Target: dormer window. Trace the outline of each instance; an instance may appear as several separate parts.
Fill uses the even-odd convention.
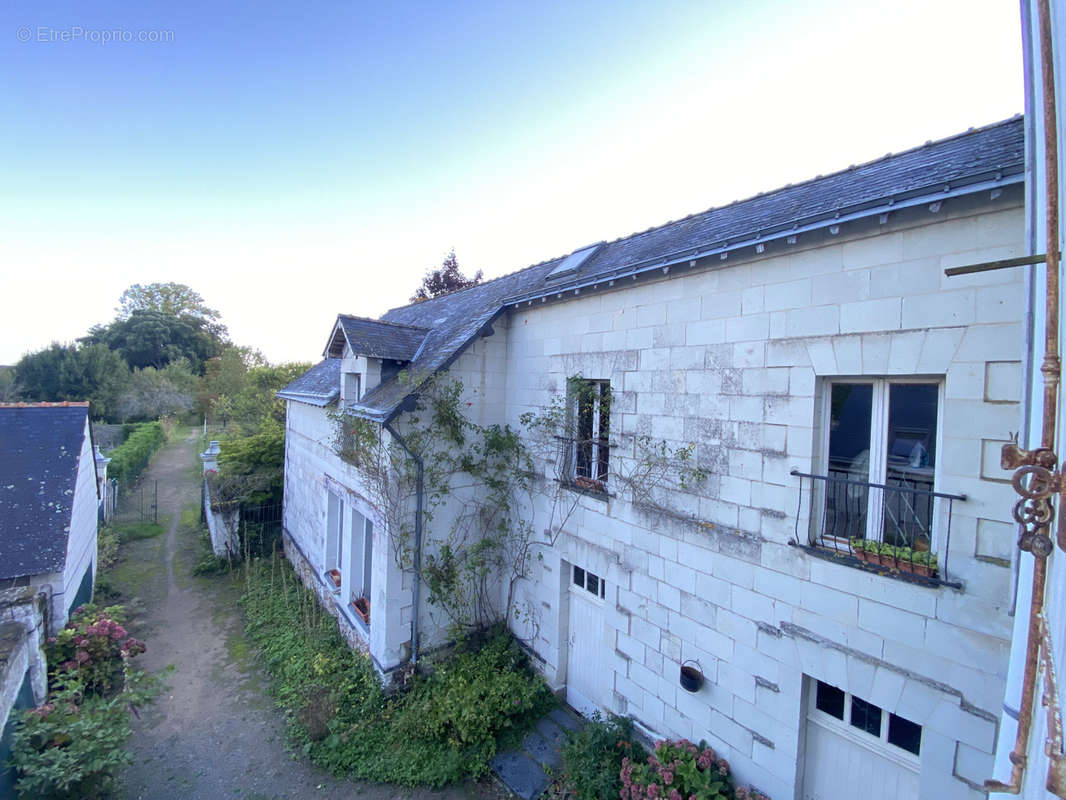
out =
[[[361,398],[362,373],[354,372],[345,372],[342,377],[341,398],[342,402],[356,402]]]

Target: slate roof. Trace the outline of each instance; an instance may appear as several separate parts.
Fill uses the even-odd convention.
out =
[[[278,392],[276,396],[319,406],[325,406],[337,399],[339,395],[339,387],[341,358],[326,358]]]
[[[0,579],[61,572],[65,565],[79,461],[87,429],[88,403],[0,404]]]
[[[413,360],[428,332],[427,328],[393,323],[348,315],[339,315],[337,323],[355,354],[377,358],[408,361]],[[331,350],[335,337],[327,351],[327,355],[337,356],[341,353]]]
[[[634,275],[666,265],[804,232],[921,203],[1022,182],[1024,178],[1023,130],[1020,116],[835,173],[713,209],[599,246],[577,269],[546,281],[546,276],[567,259],[568,254],[479,285],[430,300],[390,310],[381,321],[427,331],[409,368],[427,376],[448,366],[476,335],[487,333],[493,320],[511,306],[548,296],[563,298],[561,293],[626,275]],[[416,381],[399,381],[394,377],[370,391],[350,410],[368,418],[384,422],[396,414]]]

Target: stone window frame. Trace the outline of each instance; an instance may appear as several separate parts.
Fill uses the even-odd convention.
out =
[[[937,488],[942,485],[942,461],[944,430],[944,414],[946,402],[945,375],[820,375],[820,417],[816,421],[815,429],[819,445],[815,461],[815,472],[824,475],[829,474],[829,443],[831,416],[832,388],[833,384],[869,384],[873,386],[873,407],[871,411],[871,444],[867,480],[871,483],[884,483],[886,473],[889,393],[893,385],[908,384],[936,385],[937,389],[937,409],[935,451],[936,455],[933,472],[932,491],[941,491]],[[835,537],[824,534],[826,515],[826,483],[816,480],[814,501],[811,518],[811,544],[822,545],[826,539],[833,545],[847,545],[847,537]],[[866,501],[866,519],[865,538],[877,541],[883,541],[884,511],[883,491],[878,493],[869,491]],[[929,547],[932,552],[938,552],[940,532],[946,524],[944,504],[939,497],[934,497],[930,516]],[[878,452],[874,456],[875,442]]]
[[[610,460],[610,415],[611,381],[607,378],[586,378],[582,376],[573,376],[569,381],[568,412],[571,418],[572,436],[569,445],[567,474],[571,482],[581,489],[601,492],[605,491],[608,483]],[[582,404],[577,384],[596,388],[590,403]],[[587,439],[583,438],[582,431],[586,429],[586,419],[589,433]],[[589,448],[583,459],[583,448]]]

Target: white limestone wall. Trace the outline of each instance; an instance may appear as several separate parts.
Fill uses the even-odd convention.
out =
[[[52,621],[56,628],[62,627],[67,621],[68,606],[75,596],[86,571],[91,570],[95,582],[98,518],[98,501],[95,457],[91,445],[87,420],[79,460],[79,467],[75,488],[67,547],[66,562],[61,581],[54,586],[55,594],[52,605]]]
[[[535,625],[525,627],[554,682],[565,683],[568,564],[575,563],[608,578],[603,645],[607,709],[632,715],[657,734],[707,740],[728,756],[740,778],[779,798],[793,797],[801,784],[805,678],[822,679],[923,725],[921,797],[975,798],[989,773],[1008,647],[1012,491],[998,465],[998,445],[1018,426],[1023,299],[1020,269],[946,279],[943,268],[1024,253],[1020,190],[1010,189],[994,202],[948,201],[935,216],[925,208],[842,229],[839,235],[802,235],[797,245],[768,244],[765,255],[659,281],[514,312],[507,361],[507,418],[511,423],[564,390],[568,375],[608,379],[616,393],[611,432],[646,433],[678,445],[693,443],[712,476],[698,493],[671,498],[677,517],[641,513],[619,498],[603,501],[580,496],[559,540],[524,587],[524,598],[540,612]],[[808,512],[791,471],[816,472],[817,396],[825,377],[902,375],[939,376],[944,384],[937,489],[967,495],[952,516],[950,555],[945,550],[945,530],[937,529],[935,546],[964,589],[930,588],[874,575],[808,555],[788,541],[808,539]],[[698,658],[709,680],[700,693],[692,695],[678,688],[679,663]],[[548,513],[546,495],[537,508],[538,526]]]
[[[413,612],[413,575],[399,569],[386,526],[384,510],[375,507],[375,493],[364,484],[357,470],[337,457],[332,449],[333,427],[324,409],[290,400],[287,413],[284,524],[286,534],[309,564],[303,580],[316,588],[328,608],[333,606],[333,595],[320,579],[324,568],[328,486],[374,522],[373,565],[370,630],[369,636],[340,609],[333,608],[353,645],[367,649],[383,672],[404,664],[411,655],[411,623]],[[507,322],[496,325],[496,335],[475,340],[451,366],[446,376],[463,382],[462,408],[473,422],[484,425],[502,421],[504,404]],[[425,533],[424,552],[431,552],[457,517],[470,507],[470,495],[482,491],[460,476],[450,486],[452,493],[444,505],[434,510],[433,527]],[[446,642],[449,619],[427,602],[427,592],[423,588],[419,622],[421,647],[424,652]],[[408,428],[404,414],[394,424],[402,436]],[[415,510],[413,500],[409,512],[413,517]]]

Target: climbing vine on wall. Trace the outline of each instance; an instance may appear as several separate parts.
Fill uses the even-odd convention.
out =
[[[454,632],[484,628],[504,618],[523,618],[536,629],[535,609],[518,605],[516,587],[531,576],[532,563],[555,544],[580,502],[582,494],[575,490],[570,446],[578,439],[577,412],[583,402],[591,402],[589,384],[576,375],[568,381],[567,394],[553,397],[543,408],[521,415],[519,429],[506,425],[478,425],[469,419],[461,381],[437,375],[415,385],[414,378],[403,376],[417,391],[415,407],[395,424],[403,444],[376,423],[336,410],[328,412],[334,424],[333,451],[357,470],[369,499],[382,514],[395,561],[405,570],[414,569],[413,536],[419,460],[423,466],[423,555],[420,572],[431,604],[445,614]],[[696,462],[694,445],[675,446],[647,435],[625,435],[610,431],[610,472],[603,485],[611,487],[611,495],[648,508],[665,508],[671,492],[692,492],[708,475]],[[611,394],[599,394],[599,403],[612,403]],[[550,502],[534,503],[538,496]]]

